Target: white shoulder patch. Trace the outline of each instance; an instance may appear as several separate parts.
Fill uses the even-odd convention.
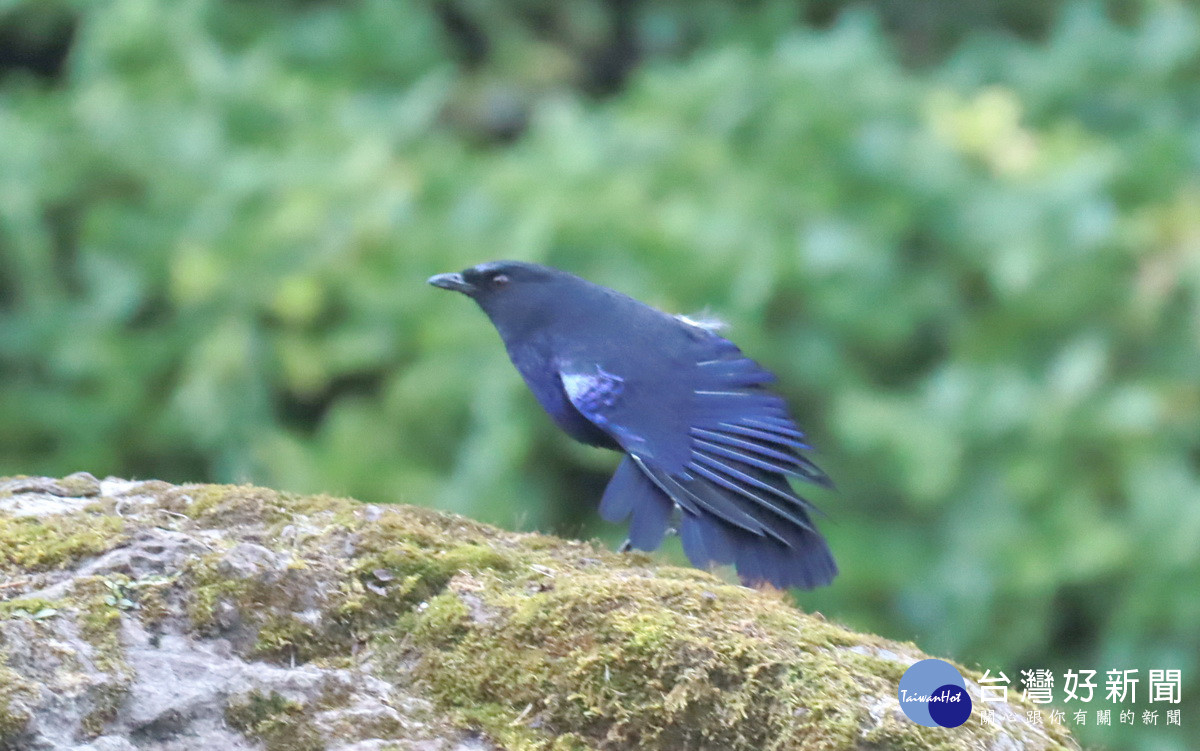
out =
[[[594,376],[575,373],[561,373],[561,379],[562,383],[569,400],[575,402],[591,390],[594,384]]]
[[[560,373],[560,378],[569,401],[578,409],[590,418],[594,418],[603,410],[614,405],[624,389],[624,379],[605,371],[597,365],[594,373]]]
[[[698,314],[690,316],[679,314],[673,316],[678,320],[688,325],[707,331],[715,333],[727,327],[726,323],[706,310]]]

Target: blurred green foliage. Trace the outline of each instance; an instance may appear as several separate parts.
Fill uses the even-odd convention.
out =
[[[1079,728],[1083,738],[1112,747],[1182,749],[1200,715],[1200,12],[1187,3],[875,3],[844,13],[839,2],[449,2],[0,1],[0,474],[90,472],[189,481],[235,481],[439,506],[505,525],[619,539],[592,512],[616,456],[568,443],[528,396],[486,320],[467,300],[424,287],[427,275],[505,256],[552,263],[677,312],[712,308],[747,352],[773,368],[841,490],[813,497],[831,513],[825,527],[845,572],[832,588],[801,599],[838,619],[1015,676],[1017,667],[1140,669],[1143,681],[1152,667],[1184,670],[1183,728]]]

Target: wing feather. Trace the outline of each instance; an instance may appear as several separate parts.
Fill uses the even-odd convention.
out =
[[[794,449],[811,449],[810,445],[797,439],[765,431],[745,425],[732,422],[718,422],[713,429],[732,434],[754,438],[764,442],[788,447]]]
[[[747,440],[727,433],[700,428],[691,428],[691,434],[695,437],[709,441],[720,443],[730,447],[747,450],[758,454],[764,457],[794,464],[798,463],[800,458],[793,453],[779,450],[767,444]]]
[[[810,588],[828,583],[838,571],[828,547],[809,516],[814,507],[791,488],[787,476],[828,486],[828,477],[801,452],[811,449],[789,415],[783,398],[765,389],[775,377],[743,354],[733,344],[714,334],[688,334],[708,338],[708,358],[698,358],[691,371],[647,389],[596,366],[559,374],[568,400],[582,416],[612,437],[627,453],[606,490],[599,511],[610,522],[630,518],[630,543],[640,549],[652,549],[660,543],[674,510],[678,507],[680,537],[687,557],[697,566],[734,563],[743,582]]]
[[[804,517],[806,502],[797,496],[785,492],[717,459],[697,453],[697,461],[689,465],[694,471],[719,485],[744,497],[773,512],[787,521],[814,531],[810,521]],[[790,511],[769,497],[753,491],[748,486],[760,488],[798,508],[794,511]]]
[[[647,463],[636,455],[630,455],[636,463],[658,487],[678,504],[684,511],[694,514],[708,513],[721,519],[727,523],[756,535],[764,534],[764,525],[727,497],[720,494],[709,493],[706,487],[696,484],[691,476],[684,473],[674,475]]]

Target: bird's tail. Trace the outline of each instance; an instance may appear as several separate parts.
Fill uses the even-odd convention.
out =
[[[693,565],[703,568],[721,564],[733,564],[745,585],[769,584],[782,589],[794,587],[809,589],[829,584],[837,573],[837,567],[827,543],[812,523],[802,500],[797,497],[788,507],[750,503],[742,495],[689,474],[671,475],[633,456],[626,456],[606,489],[599,508],[602,518],[615,523],[630,517],[629,545],[642,550],[657,549],[669,524],[674,507],[680,510],[680,534],[684,551]],[[757,476],[781,492],[791,493],[786,479],[762,473]]]
[[[742,582],[748,586],[767,584],[783,589],[794,587],[808,589],[830,584],[838,570],[828,545],[818,531],[792,525],[775,531],[787,541],[783,542],[772,536],[756,535],[736,527],[732,527],[713,517],[684,511],[680,522],[680,534],[684,550],[692,564],[703,569],[715,564],[734,564]]]

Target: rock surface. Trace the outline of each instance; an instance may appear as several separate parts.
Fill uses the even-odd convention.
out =
[[[451,515],[405,506],[377,507],[342,499],[288,495],[260,488],[103,480],[81,473],[64,478],[0,479],[0,751],[252,751],[483,751],[487,749],[722,749],[1076,749],[1064,729],[1029,725],[1020,704],[991,704],[997,725],[982,725],[978,711],[960,729],[925,728],[905,719],[896,700],[897,681],[908,665],[925,656],[913,646],[856,633],[793,609],[778,595],[733,586],[703,572],[655,565],[644,555],[619,556],[589,544],[499,530]],[[978,674],[963,669],[972,698],[979,699]]]

